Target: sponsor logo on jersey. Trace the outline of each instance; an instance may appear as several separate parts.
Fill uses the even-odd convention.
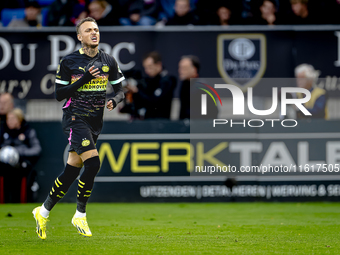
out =
[[[255,86],[261,79],[266,69],[266,37],[262,34],[220,34],[217,39],[218,43],[217,56],[217,64],[220,75],[227,83],[233,84],[240,88],[243,92],[247,91],[247,88]]]
[[[79,92],[80,91],[106,91],[108,79],[108,74],[102,74],[102,75],[95,79],[93,79],[76,90]],[[82,77],[83,77],[83,74],[79,74],[77,75],[72,75],[71,81],[71,85],[72,84],[78,80]]]
[[[82,146],[85,147],[89,145],[90,143],[90,141],[86,139],[87,140],[83,140],[82,142]]]
[[[85,71],[83,72],[87,72],[85,70],[85,66],[84,68],[80,67],[79,68],[79,69]]]
[[[59,74],[60,70],[60,63],[57,68],[57,74]]]
[[[105,65],[102,67],[103,72],[108,72],[109,71],[109,67]]]

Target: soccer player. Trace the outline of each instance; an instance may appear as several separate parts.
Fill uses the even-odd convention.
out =
[[[70,186],[78,176],[81,168],[84,166],[84,171],[79,178],[77,196],[77,208],[71,222],[77,229],[78,233],[84,236],[93,236],[86,221],[86,205],[92,191],[94,179],[100,168],[100,162],[97,149],[95,145],[102,128],[104,106],[105,108],[106,87],[108,80],[113,87],[115,94],[113,98],[108,100],[106,106],[110,111],[114,109],[118,103],[124,99],[124,95],[121,83],[124,77],[114,58],[98,49],[100,38],[100,34],[96,21],[92,18],[88,17],[80,21],[76,27],[77,37],[82,44],[82,48],[64,57],[58,67],[55,84],[56,99],[59,101],[66,99],[63,108],[63,115],[62,124],[64,132],[69,136],[68,139],[70,146],[67,163],[64,170],[55,180],[50,192],[42,206],[35,208],[32,212],[37,224],[37,234],[42,239],[46,239],[46,225],[49,214],[52,209],[57,202],[64,197]]]

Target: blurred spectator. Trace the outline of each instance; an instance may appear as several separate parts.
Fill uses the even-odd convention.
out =
[[[232,13],[231,9],[226,6],[220,6],[217,10],[216,12],[218,17],[218,21],[216,25],[229,25],[233,23],[231,21]]]
[[[119,11],[119,6],[120,8],[118,1],[117,3],[114,7],[106,1],[104,0],[95,0],[90,3],[88,7],[89,11],[89,16],[95,19],[99,27],[100,26],[108,26],[119,25],[119,19],[118,15]]]
[[[48,21],[47,20],[48,26],[72,26],[76,25],[79,20],[88,16],[88,7],[90,0],[56,0],[49,6]]]
[[[241,2],[237,1],[229,0],[216,0],[212,2],[205,0],[198,0],[196,7],[195,12],[199,17],[199,24],[204,25],[212,25],[233,24],[237,24],[241,23],[240,20]]]
[[[264,0],[261,6],[260,5],[261,18],[263,22],[263,24],[266,24],[271,25],[276,24],[277,20],[276,15],[277,9],[274,1],[268,0]]]
[[[289,23],[294,24],[318,24],[318,19],[310,12],[308,4],[309,4],[309,0],[290,0],[291,6],[291,8],[293,13],[292,17],[289,18]]]
[[[9,112],[14,109],[14,103],[13,96],[9,93],[2,93],[4,94],[0,94],[0,144],[2,143],[4,131],[6,128],[6,117]]]
[[[282,24],[283,22],[280,18],[277,11],[276,1],[274,0],[264,0],[259,8],[259,12],[260,11],[258,15],[254,15],[254,17],[251,22],[253,24],[265,25],[269,25]]]
[[[129,18],[126,17],[120,18],[120,24],[123,25],[127,26],[132,25],[137,25],[148,26],[155,25],[158,19],[159,19],[159,15],[162,9],[161,10],[161,5],[159,1],[157,0],[134,0],[130,5],[128,11]]]
[[[201,90],[194,88],[190,82],[190,79],[199,77],[200,62],[197,56],[190,55],[186,55],[181,58],[178,69],[180,81],[181,79],[180,98],[181,105],[180,112],[180,119],[207,119],[216,118],[218,113],[218,109],[217,108],[212,100],[207,100],[207,115],[203,116],[201,114],[201,105],[200,107],[201,99]],[[203,80],[201,78],[201,83]],[[189,107],[194,106],[195,107]]]
[[[26,0],[25,3],[25,18],[23,19],[14,19],[9,23],[8,27],[40,27],[42,24],[42,19],[41,8],[37,0]]]
[[[162,60],[160,54],[156,52],[151,52],[144,57],[143,62],[143,66],[147,77],[141,80],[137,86],[131,86],[129,83],[126,87],[129,91],[133,93],[133,99],[135,106],[138,111],[140,118],[149,119],[161,118],[170,119],[171,107],[173,95],[174,90],[176,86],[176,78],[168,75],[166,70],[163,70]]]
[[[9,93],[2,93],[4,94],[0,94],[0,117],[1,121],[6,121],[6,116],[14,107],[14,103],[13,96]]]
[[[142,73],[140,70],[130,69],[131,70],[124,71],[124,74],[125,80],[121,82],[124,89],[125,95],[123,107],[119,109],[120,114],[121,113],[126,113],[130,114],[132,120],[133,119],[138,119],[139,117],[138,110],[135,105],[133,99],[133,94],[130,88],[130,90],[126,89],[127,85],[129,87],[133,87],[138,85],[138,84],[142,79]]]
[[[316,71],[312,65],[306,64],[301,64],[295,68],[295,76],[297,79],[297,86],[301,88],[305,88],[311,92],[311,98],[308,102],[303,104],[308,111],[313,115],[309,116],[305,116],[302,112],[298,110],[297,114],[298,118],[319,118],[328,119],[328,113],[327,104],[328,96],[326,90],[318,87],[313,88],[313,84],[315,80],[318,76],[318,71]],[[300,93],[296,93],[298,98],[302,98],[305,96]]]
[[[180,60],[178,69],[179,75],[180,81],[181,79],[180,96],[180,101],[181,105],[180,112],[180,119],[189,119],[190,117],[190,78],[198,78],[199,76],[200,62],[198,58],[198,57],[191,55],[185,55],[187,56],[182,56],[181,60]]]
[[[38,139],[37,139],[35,130],[29,127],[24,118],[23,112],[19,109],[15,108],[7,114],[7,118],[6,121],[7,127],[3,136],[3,140],[0,146],[1,150],[0,155],[0,174],[4,179],[4,186],[5,202],[25,202],[22,194],[26,194],[26,188],[27,186],[29,191],[34,181],[32,169],[33,166],[36,162],[41,151],[41,147]],[[25,178],[27,178],[27,184]]]
[[[191,10],[190,4],[190,0],[176,0],[175,5],[175,12],[174,16],[167,21],[166,25],[195,25],[199,24],[199,20],[195,13]]]
[[[174,8],[176,0],[160,0],[164,13],[167,19],[173,17],[175,13],[175,9]],[[190,3],[191,9],[195,9],[196,4],[198,0],[190,0]],[[202,0],[205,1],[207,0]]]

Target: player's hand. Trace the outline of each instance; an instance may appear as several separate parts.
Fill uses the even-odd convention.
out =
[[[98,71],[98,68],[94,69],[96,67],[94,65],[89,68],[89,73],[90,71],[91,75],[97,78],[99,77],[100,71]]]
[[[116,106],[117,105],[115,101],[113,100],[115,99],[109,99],[106,106],[109,110],[110,111],[112,111]]]

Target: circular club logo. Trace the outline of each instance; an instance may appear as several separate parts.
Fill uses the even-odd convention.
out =
[[[228,50],[230,55],[235,59],[241,61],[250,59],[254,54],[255,52],[255,47],[254,43],[250,40],[245,38],[236,38],[238,39],[234,39],[229,45]]]

